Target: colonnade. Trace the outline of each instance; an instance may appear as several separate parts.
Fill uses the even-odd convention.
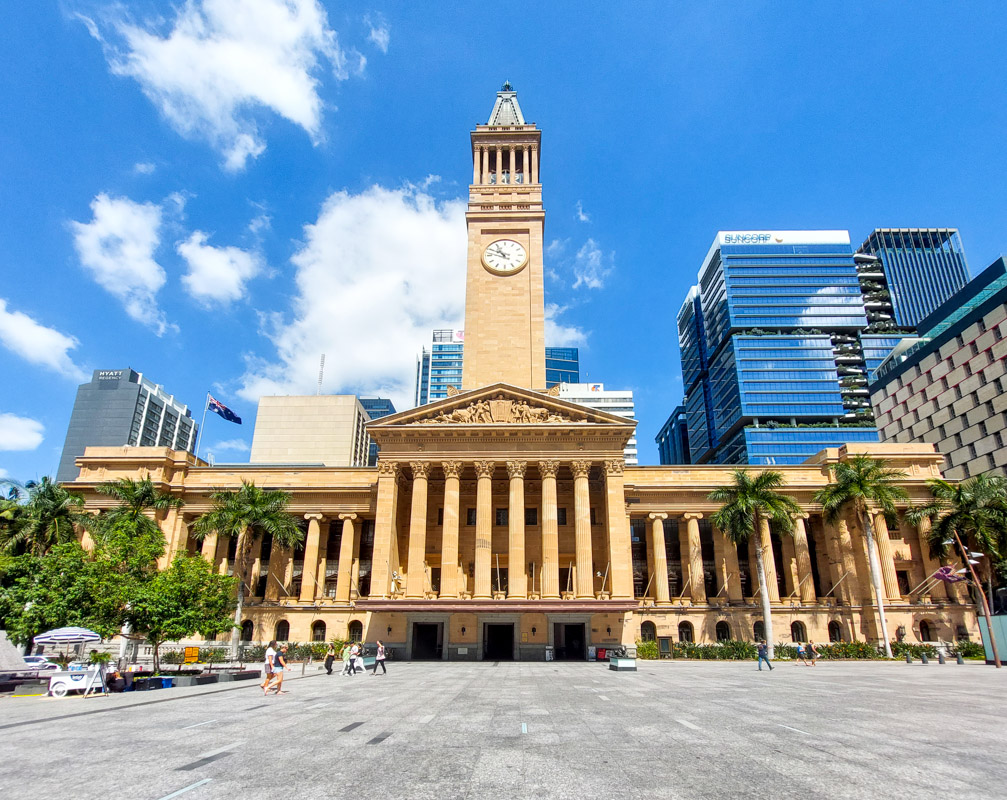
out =
[[[533,466],[541,482],[541,599],[561,599],[557,475],[563,465],[573,474],[573,507],[576,579],[572,590],[576,599],[595,599],[601,592],[595,589],[589,477],[594,462],[578,459],[565,462],[554,459],[532,460],[510,459],[503,461],[481,459],[470,461],[408,461],[411,478],[407,477],[401,462],[379,462],[379,471],[372,596],[388,596],[397,553],[395,511],[400,484],[412,482],[407,532],[405,599],[429,598],[426,569],[429,479],[432,471],[439,468],[444,474],[444,491],[441,548],[441,580],[437,598],[457,599],[460,595],[459,566],[460,479],[465,468],[475,472],[476,482],[472,600],[493,600],[493,520],[492,480],[499,467],[506,469],[508,480],[507,598],[527,599],[530,594],[526,554],[525,483]],[[623,463],[620,459],[600,462],[605,477],[607,546],[611,597],[632,597],[629,536],[624,499]]]
[[[538,168],[539,151],[537,144],[514,144],[506,145],[502,144],[488,145],[473,145],[473,184],[479,185],[528,183],[535,184],[539,183]],[[494,170],[490,168],[490,152],[494,154]],[[521,171],[517,170],[518,163],[517,158],[519,153],[521,157]],[[518,175],[522,176],[521,180],[516,179]]]

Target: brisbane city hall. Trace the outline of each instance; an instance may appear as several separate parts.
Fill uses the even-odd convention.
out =
[[[488,123],[471,132],[472,177],[467,212],[465,343],[462,385],[447,398],[372,421],[366,428],[380,449],[376,467],[209,465],[189,453],[151,447],[88,448],[77,461],[81,473],[71,485],[94,511],[114,502],[95,491],[104,480],[146,476],[186,502],[160,519],[169,546],[164,563],[176,552],[200,548],[188,532],[194,519],[210,508],[210,492],[239,487],[242,480],[291,494],[290,511],[304,520],[305,542],[294,552],[256,541],[242,636],[245,640],[381,639],[399,658],[465,660],[587,658],[589,647],[608,648],[655,637],[665,651],[670,641],[752,640],[763,633],[753,548],[762,547],[777,640],[880,640],[863,531],[855,518],[829,525],[811,498],[828,480],[828,465],[866,450],[905,471],[910,503],[927,498],[926,480],[940,476],[941,457],[930,444],[856,445],[823,451],[801,465],[777,467],[802,508],[794,536],[779,537],[766,526],[740,551],[709,521],[717,506],[707,499],[711,489],[732,482],[728,466],[626,466],[622,453],[636,422],[568,402],[545,388],[543,208],[540,176],[541,130],[525,121],[513,90],[499,92]],[[959,586],[940,584],[925,594],[908,596],[905,581],[916,587],[938,568],[916,529],[900,518],[897,530],[876,519],[889,628],[917,641],[923,624],[927,638],[976,634],[974,607]],[[234,544],[211,536],[201,544],[202,554],[228,572]]]

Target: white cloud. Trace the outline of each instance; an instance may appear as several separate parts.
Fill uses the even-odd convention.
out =
[[[187,240],[177,245],[177,251],[188,264],[188,271],[181,279],[190,296],[206,306],[215,303],[226,305],[245,296],[245,283],[261,273],[262,267],[260,255],[234,247],[216,247],[206,244],[207,234],[196,230]]]
[[[207,449],[214,451],[250,452],[250,447],[248,443],[241,439],[232,439],[219,442]]]
[[[372,19],[369,15],[364,18],[365,23],[370,28],[369,33],[368,40],[374,44],[382,53],[387,53],[390,39],[389,30],[387,23],[383,17],[379,15]]]
[[[10,473],[7,469],[1,468],[0,469],[0,480],[2,480],[6,479],[10,477]]]
[[[149,162],[139,162],[134,165],[133,171],[137,174],[148,175],[155,173],[156,168],[156,164]]]
[[[583,286],[590,289],[598,289],[604,287],[604,279],[612,272],[614,257],[612,253],[605,254],[594,240],[589,238],[578,251],[573,264],[573,270],[575,277],[574,290]]]
[[[40,445],[44,438],[44,426],[36,420],[24,417],[20,417],[10,413],[0,413],[0,450],[13,451],[34,450]]]
[[[76,250],[82,263],[102,287],[122,302],[128,316],[152,328],[159,336],[172,328],[157,304],[156,295],[166,281],[165,271],[153,256],[160,242],[162,207],[149,203],[136,203],[127,198],[114,198],[99,193],[92,202],[93,219],[90,223],[71,222]]]
[[[576,213],[575,217],[577,221],[585,223],[590,222],[590,217],[583,209],[582,202],[578,200],[576,204]]]
[[[70,359],[68,351],[77,347],[79,343],[77,339],[41,324],[23,312],[7,310],[7,302],[0,297],[0,341],[6,348],[30,363],[48,367],[65,376],[82,382],[87,377],[85,371]]]
[[[278,351],[274,362],[250,356],[240,395],[251,401],[263,395],[315,393],[320,354],[327,354],[324,390],[378,395],[391,398],[399,409],[413,405],[416,356],[434,328],[460,327],[463,315],[466,244],[463,201],[438,202],[412,185],[398,190],[375,186],[359,194],[333,193],[324,203],[316,222],[305,227],[303,246],[295,255],[297,294],[291,314],[266,314],[262,325]]]
[[[323,102],[319,95],[320,62],[327,61],[336,79],[347,79],[352,71],[362,71],[365,61],[357,51],[342,49],[320,0],[190,0],[178,6],[174,19],[135,23],[121,4],[110,7],[100,25],[91,19],[81,18],[93,36],[103,43],[112,73],[134,78],[168,122],[184,136],[206,139],[223,154],[226,169],[239,170],[265,150],[266,144],[256,123],[256,112],[270,110],[304,129],[315,142],[320,138]]]
[[[554,303],[545,303],[545,339],[547,347],[569,347],[585,345],[587,341],[587,333],[575,326],[568,326],[560,324],[556,319],[568,308]]]

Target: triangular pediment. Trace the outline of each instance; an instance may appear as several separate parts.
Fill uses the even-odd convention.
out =
[[[466,426],[539,425],[560,426],[603,425],[634,429],[636,422],[613,414],[596,410],[552,396],[502,383],[468,391],[412,409],[383,417],[366,425],[369,431],[373,431],[404,426]]]

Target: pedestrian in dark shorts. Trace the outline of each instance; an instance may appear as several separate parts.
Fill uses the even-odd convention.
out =
[[[807,648],[811,663],[810,664],[811,666],[815,666],[817,660],[820,655],[814,643],[809,641]]]
[[[327,674],[331,675],[333,671],[333,663],[335,659],[335,649],[334,644],[330,644],[325,657],[324,664]]]

